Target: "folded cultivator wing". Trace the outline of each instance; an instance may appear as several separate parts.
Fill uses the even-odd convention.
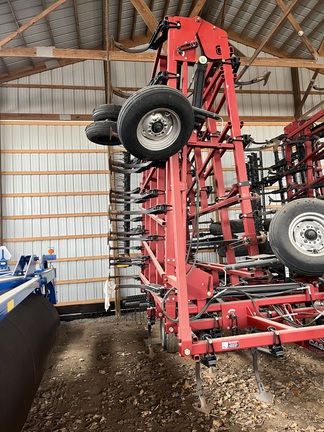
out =
[[[179,351],[180,355],[193,358],[197,363],[198,386],[200,390],[199,365],[215,366],[217,353],[252,348],[254,355],[254,364],[260,392],[264,392],[257,371],[257,348],[266,347],[269,354],[278,357],[283,355],[283,344],[293,342],[322,351],[324,333],[323,316],[324,228],[323,175],[321,165],[323,146],[320,141],[323,136],[323,111],[310,119],[287,126],[282,136],[262,147],[273,147],[274,164],[266,173],[262,166],[261,147],[254,152],[250,137],[243,134],[236,101],[235,84],[239,61],[229,44],[226,32],[199,18],[168,17],[161,22],[149,45],[157,50],[150,85],[135,93],[122,107],[118,117],[117,130],[122,144],[135,158],[124,164],[111,164],[111,169],[129,175],[141,173],[141,179],[134,196],[123,194],[123,201],[141,206],[137,212],[125,207],[124,218],[130,223],[130,214],[140,214],[141,230],[137,231],[142,257],[135,260],[140,267],[139,277],[149,301],[148,315],[149,327],[160,318],[162,343],[166,349]],[[266,204],[267,196],[283,205],[271,220]],[[133,240],[127,227],[124,253],[129,254]],[[234,167],[234,182],[229,183],[229,165]],[[164,55],[162,45],[167,47]]]

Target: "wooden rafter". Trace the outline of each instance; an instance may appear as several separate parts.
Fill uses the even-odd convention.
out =
[[[89,114],[71,114],[69,117],[58,114],[28,113],[0,113],[0,124],[15,124],[15,121],[25,121],[26,124],[36,122],[38,123],[41,122],[50,124],[59,122],[62,123],[70,124],[74,122],[78,124],[82,122],[85,124],[91,123],[93,117]],[[275,124],[279,122],[285,122],[285,125],[293,120],[292,116],[257,116],[241,116],[242,121],[245,123],[249,123],[253,122],[257,124],[266,122],[268,124]],[[224,116],[224,121],[228,121],[228,116]]]
[[[207,0],[196,0],[196,1],[191,9],[190,14],[189,12],[189,17],[194,17],[200,14],[205,5],[206,1]]]
[[[256,58],[262,50],[264,46],[265,46],[275,33],[291,11],[295,6],[297,4],[298,0],[292,0],[292,1],[289,6],[277,22],[268,33],[262,42],[256,50],[250,59],[248,63],[240,72],[237,78],[238,79],[240,79],[249,67],[254,62]]]
[[[324,105],[324,100],[321,100],[321,101],[306,112],[304,113],[303,114],[301,118],[302,120],[307,118],[310,114],[316,111]]]
[[[46,9],[23,25],[19,27],[16,31],[12,33],[0,41],[0,48],[2,47],[17,36],[21,34],[27,29],[40,20],[67,1],[68,0],[59,0]]]
[[[153,33],[158,25],[158,22],[155,16],[144,1],[145,0],[131,0],[132,3],[134,7],[145,23],[151,32]],[[167,52],[167,43],[164,43],[163,46],[164,51]]]
[[[322,32],[323,27],[323,23],[324,22],[320,21],[313,30],[309,33],[309,37],[311,37],[318,32]],[[291,54],[291,56],[295,56],[296,52],[297,54],[299,50],[300,50],[304,43],[302,41]]]
[[[85,59],[59,59],[56,61],[50,61],[52,62],[44,61],[40,61],[36,63],[34,68],[30,66],[25,66],[14,69],[10,71],[10,74],[6,73],[0,74],[0,84],[6,82],[35,74],[65,66],[79,62]],[[141,35],[135,37],[133,42],[129,39],[120,41],[125,47],[130,48],[147,43],[148,37]],[[0,51],[0,59],[1,57],[1,50]]]
[[[105,90],[104,86],[84,85],[68,85],[60,84],[62,85],[44,84],[36,84],[8,83],[4,83],[0,85],[3,88],[30,89],[40,89],[63,90],[103,91]],[[257,90],[249,88],[248,90],[238,89],[236,91],[237,94],[250,94],[261,95],[265,94],[270,95],[293,95],[293,91],[281,89],[282,90],[271,90],[267,88],[262,88],[261,90]],[[113,87],[113,91],[132,92],[138,91],[141,87],[118,86],[120,87]],[[322,96],[323,92],[316,90],[311,90],[308,94],[313,95]],[[305,95],[306,91],[300,90],[301,95]]]
[[[305,93],[298,106],[296,107],[295,112],[295,118],[299,118],[301,116],[302,110],[303,107],[309,94],[311,93],[311,90],[320,71],[318,70],[316,70],[313,75],[307,88]]]
[[[318,58],[318,54],[316,50],[314,48],[308,37],[306,36],[302,30],[302,29],[292,14],[293,13],[288,13],[287,17],[294,29],[300,37],[304,44],[307,48],[310,53],[311,53],[315,60]],[[276,0],[276,1],[278,5],[284,13],[286,12],[287,8],[283,1],[281,0]]]
[[[103,50],[93,50],[71,49],[63,49],[52,47],[16,47],[12,48],[2,48],[0,51],[0,57],[18,57],[43,58],[65,58],[69,59],[90,60],[108,60],[107,52]]]
[[[4,48],[0,50],[0,57],[19,57],[42,58],[58,59],[81,60],[129,61],[132,62],[136,61],[141,62],[152,62],[155,57],[155,53],[129,53],[122,51],[107,51],[102,49],[92,50],[64,49],[48,47],[49,48],[39,47],[34,47],[30,48],[24,47],[15,47],[13,48]],[[314,60],[290,58],[290,57],[273,58],[263,57],[256,58],[252,57],[241,57],[241,64],[244,66],[250,66],[252,62],[256,66],[281,67],[301,67],[317,69],[322,69],[323,65],[318,63]]]
[[[155,0],[150,0],[149,7],[150,10],[153,11],[154,4]],[[146,37],[147,36],[152,33],[148,27],[147,25],[145,33]]]
[[[324,36],[322,40],[322,41],[318,49],[318,52],[319,56],[324,57]]]
[[[158,22],[156,18],[152,12],[143,0],[131,0],[131,2],[138,13],[140,15],[147,26],[152,33],[154,32],[158,24]]]

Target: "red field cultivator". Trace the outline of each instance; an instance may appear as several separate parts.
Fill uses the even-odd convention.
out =
[[[123,145],[134,158],[110,168],[126,174],[142,174],[138,189],[130,196],[128,203],[140,203],[140,211],[125,211],[122,217],[130,223],[130,214],[142,214],[133,220],[141,221],[140,246],[140,280],[149,302],[148,312],[149,328],[159,319],[163,346],[170,351],[177,350],[181,356],[192,357],[197,365],[197,381],[202,409],[207,410],[201,387],[200,364],[215,366],[217,353],[251,348],[260,395],[267,399],[257,368],[257,354],[260,349],[275,357],[283,357],[283,344],[294,342],[323,354],[324,350],[324,303],[324,181],[321,163],[324,147],[320,140],[324,135],[323,110],[309,119],[288,125],[282,135],[261,145],[254,143],[250,136],[243,134],[236,101],[236,73],[240,64],[229,45],[226,32],[199,18],[170,17],[161,21],[148,47],[157,50],[150,84],[136,93],[122,106],[118,119],[118,134]],[[272,147],[275,163],[269,168],[262,167],[262,151]],[[272,216],[266,205],[278,201],[282,207]],[[234,166],[234,181],[228,182],[228,166]],[[127,230],[128,247],[135,240]],[[167,44],[166,55],[161,49]]]

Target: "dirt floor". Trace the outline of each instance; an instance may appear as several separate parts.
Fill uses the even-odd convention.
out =
[[[194,406],[198,401],[195,380],[195,366],[193,361],[181,358],[176,354],[168,354],[161,349],[158,324],[153,327],[153,342],[154,358],[149,357],[145,340],[147,336],[145,316],[139,313],[118,319],[110,317],[74,321],[61,323],[60,337],[48,370],[44,377],[25,425],[24,432],[70,432],[75,431],[142,432],[210,432],[227,431],[236,432],[251,431],[274,432],[284,431],[305,432],[324,432],[324,360],[297,346],[286,346],[284,358],[279,361],[265,355],[260,355],[260,371],[265,387],[275,395],[271,405],[256,400],[257,387],[252,368],[252,359],[250,351],[234,352],[219,355],[214,372],[203,367],[203,377],[206,399],[214,405],[209,415],[197,411]]]

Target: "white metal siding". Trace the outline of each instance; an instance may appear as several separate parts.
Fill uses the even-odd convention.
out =
[[[59,301],[66,301],[102,298],[103,278],[107,277],[107,202],[107,183],[108,159],[106,153],[82,153],[82,150],[97,150],[97,146],[87,141],[84,132],[84,126],[67,126],[1,125],[1,140],[2,150],[32,150],[44,149],[44,153],[8,153],[2,151],[2,194],[34,194],[27,197],[22,196],[4,197],[2,202],[3,218],[3,235],[5,243],[15,260],[22,254],[34,254],[39,255],[46,253],[50,246],[54,247],[58,260],[57,264],[58,296]],[[46,150],[65,150],[67,153],[45,153]],[[80,154],[68,152],[79,148]],[[93,191],[95,195],[77,194]],[[91,282],[76,282],[88,279]],[[56,174],[57,170],[63,174]]]

